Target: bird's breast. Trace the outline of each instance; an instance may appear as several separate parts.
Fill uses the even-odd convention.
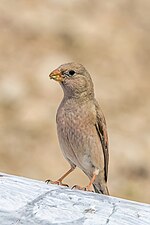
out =
[[[89,111],[84,110],[81,108],[75,108],[70,110],[66,109],[68,110],[62,108],[58,110],[56,118],[57,126],[58,126],[63,129],[62,130],[62,131],[68,129],[68,133],[70,130],[77,131],[75,132],[80,131],[86,129],[86,127],[93,123],[95,119],[91,118],[95,116]]]
[[[91,109],[87,110],[87,109],[88,108],[80,106],[82,107],[77,107],[69,109],[64,107],[60,107],[58,110],[56,118],[57,124],[58,137],[59,137],[60,144],[67,147],[71,147],[74,151],[76,151],[82,147],[88,147],[85,145],[89,145],[89,142],[93,135],[95,131],[94,122],[95,118],[93,113]],[[82,145],[84,144],[85,146]]]

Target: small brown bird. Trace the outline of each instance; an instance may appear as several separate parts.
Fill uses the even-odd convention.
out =
[[[55,80],[59,82],[64,92],[64,96],[62,101],[58,109],[56,117],[58,137],[60,144],[61,149],[66,159],[69,163],[71,167],[61,178],[54,182],[58,184],[63,185],[62,180],[75,169],[76,165],[89,177],[90,181],[88,185],[83,189],[89,191],[92,185],[94,186],[95,192],[104,194],[108,195],[109,194],[107,186],[108,168],[109,155],[108,148],[108,139],[106,127],[106,122],[103,114],[98,103],[97,102],[94,97],[94,92],[93,83],[91,79],[90,75],[84,67],[80,64],[72,62],[72,63],[63,64],[54,71],[49,74],[50,78]]]

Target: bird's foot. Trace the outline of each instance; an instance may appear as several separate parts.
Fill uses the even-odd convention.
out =
[[[62,183],[62,181],[61,180],[53,181],[49,179],[45,181],[45,183],[49,184],[47,183],[56,184],[62,186],[70,187],[69,186],[69,185]]]
[[[89,190],[91,189],[87,186],[86,187],[82,187],[78,185],[75,185],[71,188],[74,189],[86,191],[93,192],[93,190]]]

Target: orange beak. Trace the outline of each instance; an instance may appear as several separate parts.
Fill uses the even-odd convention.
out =
[[[56,81],[62,82],[64,79],[62,76],[61,72],[57,69],[55,69],[55,70],[51,72],[49,76],[51,78],[49,79],[54,79]]]

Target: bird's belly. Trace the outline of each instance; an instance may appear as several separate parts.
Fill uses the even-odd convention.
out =
[[[57,128],[58,130],[58,135],[61,149],[66,159],[70,162],[77,166],[81,169],[86,173],[85,171],[89,171],[89,175],[92,174],[95,169],[99,163],[98,157],[96,158],[97,162],[96,163],[94,159],[93,161],[93,157],[95,153],[91,147],[97,144],[96,140],[95,140],[94,144],[93,142],[92,144],[94,128],[92,131],[92,128],[87,130],[85,124],[83,129],[81,122],[79,127],[75,127],[73,123],[69,124],[65,123],[65,125],[63,124],[59,124]],[[101,143],[98,143],[99,147]]]
[[[70,133],[69,128],[61,126],[61,127],[58,126],[57,128],[59,143],[64,156],[69,162],[70,163],[71,163],[79,167],[79,163],[80,164],[74,150],[75,150],[76,142],[71,140],[70,137]]]

